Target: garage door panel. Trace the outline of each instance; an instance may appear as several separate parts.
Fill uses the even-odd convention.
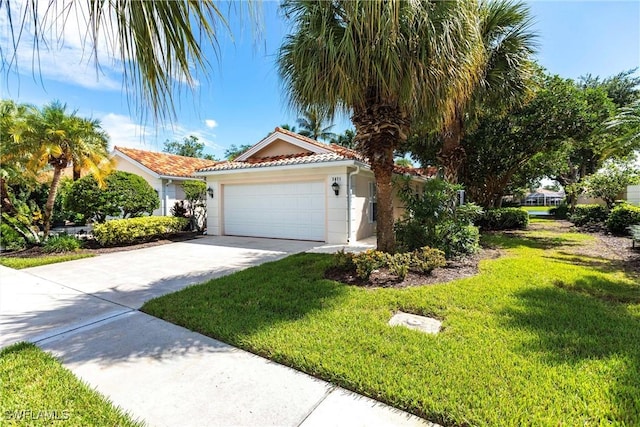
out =
[[[302,183],[278,183],[243,185],[225,185],[223,190],[224,198],[224,232],[228,235],[235,235],[325,241],[325,182],[304,182]]]

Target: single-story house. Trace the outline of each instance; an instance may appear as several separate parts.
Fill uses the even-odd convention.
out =
[[[136,174],[144,178],[158,194],[160,199],[160,207],[152,214],[160,216],[170,216],[172,208],[177,201],[185,200],[185,195],[181,185],[185,181],[203,178],[194,176],[194,172],[199,169],[214,164],[214,161],[205,159],[188,157],[116,146],[111,154],[115,164],[115,169]]]
[[[365,158],[357,152],[334,144],[325,144],[281,128],[276,130],[232,161],[219,162],[200,169],[195,175],[206,179],[209,190],[207,201],[207,233],[211,235],[233,235],[317,241],[339,244],[353,242],[374,235],[376,231],[376,191],[373,173]],[[426,171],[421,169],[397,167],[396,174],[410,175],[417,188],[428,178]],[[394,203],[394,211],[397,217],[402,214],[402,205],[396,196]]]
[[[540,188],[535,191],[527,194],[524,198],[522,202],[522,206],[558,206],[565,199],[565,195],[564,191],[554,191],[542,188]]]

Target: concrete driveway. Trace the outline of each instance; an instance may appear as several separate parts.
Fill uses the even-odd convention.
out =
[[[318,247],[318,243],[266,239],[223,237],[206,237],[195,240],[112,254],[18,271],[0,266],[0,348],[18,341],[29,341],[54,354],[69,369],[116,404],[151,425],[243,425],[252,426],[275,425],[299,426],[356,425],[433,425],[419,418],[199,334],[137,311],[146,300],[234,271]]]

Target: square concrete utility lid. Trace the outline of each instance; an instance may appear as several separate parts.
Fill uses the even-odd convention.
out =
[[[402,326],[425,333],[434,334],[438,334],[441,328],[442,322],[436,319],[403,312],[398,312],[393,315],[388,324],[391,326]]]

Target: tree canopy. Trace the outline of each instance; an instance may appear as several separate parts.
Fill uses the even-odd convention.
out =
[[[175,141],[166,140],[164,143],[163,151],[168,153],[187,157],[202,158],[214,161],[216,160],[213,155],[204,153],[205,144],[199,141],[198,137],[192,135],[184,137],[182,141],[173,140]]]

